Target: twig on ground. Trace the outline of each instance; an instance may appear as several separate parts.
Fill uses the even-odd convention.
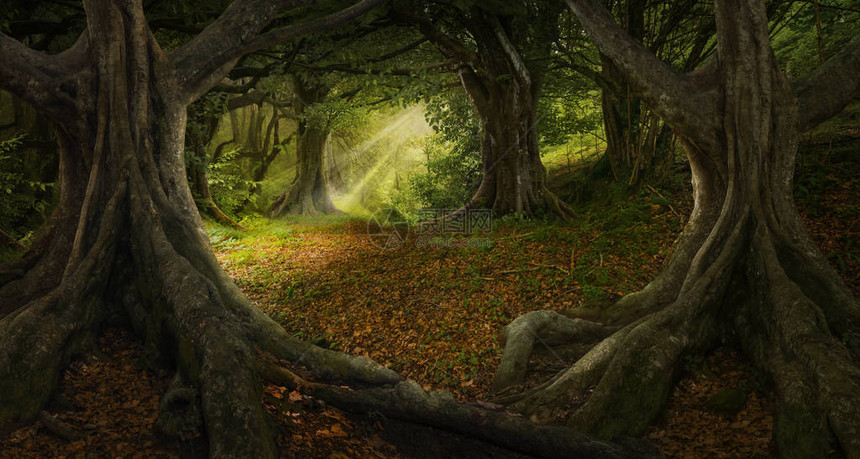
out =
[[[680,218],[684,217],[672,206],[670,202],[665,196],[648,184],[646,184],[646,187],[656,194],[661,198],[666,201],[669,208],[672,213]]]

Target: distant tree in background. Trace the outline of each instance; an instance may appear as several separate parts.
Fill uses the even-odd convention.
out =
[[[393,14],[395,18],[416,28],[446,57],[456,63],[456,71],[478,114],[482,128],[482,183],[464,208],[489,208],[499,215],[518,213],[529,216],[545,212],[565,217],[570,210],[546,188],[544,167],[540,160],[537,109],[542,87],[542,80],[557,30],[557,22],[562,8],[559,2],[550,1],[504,2],[498,1],[456,2],[453,6],[443,2],[428,1],[418,8],[412,3],[395,4]]]

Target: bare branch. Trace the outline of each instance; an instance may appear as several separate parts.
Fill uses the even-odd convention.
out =
[[[798,119],[798,128],[801,132],[805,132],[838,113],[860,93],[860,36],[857,36],[840,50],[837,54],[825,62],[811,75],[795,84],[794,89],[798,99],[799,114]]]
[[[717,127],[716,106],[717,100],[709,88],[697,87],[690,78],[674,71],[618,26],[609,12],[594,0],[565,0],[580,22],[601,51],[615,63],[628,80],[639,97],[659,116],[677,132],[691,133],[696,132],[716,132]]]
[[[363,0],[349,7],[315,20],[274,29],[261,34],[262,30],[272,22],[280,11],[313,3],[312,0],[235,0],[220,17],[190,42],[172,55],[170,59],[174,75],[184,94],[188,95],[190,101],[195,99],[219,82],[240,57],[264,47],[327,29],[357,17],[380,5],[386,0]]]
[[[581,65],[576,62],[576,55],[572,53],[563,46],[557,41],[555,44],[555,50],[564,55],[564,59],[558,59],[561,63],[554,64],[554,68],[567,68],[579,74],[597,84],[601,89],[612,92],[613,90],[606,78],[599,72],[586,65]]]
[[[374,58],[368,59],[368,62],[375,63],[380,62],[397,57],[410,51],[416,49],[429,40],[422,38],[398,49]]]
[[[251,105],[261,105],[265,97],[263,93],[257,90],[253,90],[240,96],[228,99],[227,104],[227,109],[231,111]]]

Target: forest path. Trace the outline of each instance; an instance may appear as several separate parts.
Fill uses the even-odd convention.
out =
[[[641,287],[656,273],[688,211],[689,201],[681,197],[670,203],[647,189],[631,197],[611,199],[579,210],[575,221],[565,226],[505,221],[488,233],[432,235],[412,233],[402,246],[380,249],[378,238],[369,237],[366,221],[345,216],[281,221],[252,220],[248,232],[210,226],[210,234],[217,257],[240,287],[264,310],[298,336],[349,353],[368,356],[433,390],[447,390],[464,401],[479,401],[489,388],[500,357],[499,332],[514,316],[536,309],[568,310],[609,301]],[[0,457],[202,457],[206,444],[199,438],[180,443],[160,437],[153,429],[159,399],[169,380],[166,373],[148,369],[134,337],[122,329],[109,329],[100,341],[101,352],[74,361],[64,376],[63,393],[73,406],[54,406],[51,415],[84,434],[76,441],[61,440],[38,422],[0,437]],[[718,349],[706,360],[693,363],[675,389],[662,422],[645,436],[671,457],[766,457],[771,455],[772,406],[756,380],[733,349]],[[270,385],[266,391],[267,405],[280,424],[284,457],[416,457],[413,449],[390,443],[402,428],[377,419],[356,418],[301,394]],[[832,148],[823,158],[810,157],[800,164],[797,199],[813,236],[856,294],[860,296],[860,190],[858,162]],[[718,413],[709,402],[716,395],[737,394],[737,388],[746,396],[730,415]],[[571,363],[547,354],[535,361],[537,380]],[[460,454],[475,457],[469,446],[458,445]],[[684,196],[662,189],[664,196]],[[423,450],[419,454],[451,455]]]

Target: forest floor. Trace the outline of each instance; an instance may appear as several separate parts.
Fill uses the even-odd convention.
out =
[[[502,219],[489,232],[430,234],[413,230],[405,240],[388,239],[388,247],[382,247],[375,227],[369,231],[367,221],[343,216],[272,221],[257,219],[244,222],[249,230],[240,231],[214,226],[209,228],[214,251],[228,273],[258,306],[298,337],[338,351],[370,357],[429,389],[449,391],[463,401],[479,401],[487,393],[501,356],[499,337],[502,327],[521,314],[537,309],[568,310],[608,303],[645,285],[658,271],[691,208],[689,191],[682,178],[674,186],[633,192],[608,189],[603,199],[576,207],[576,220],[565,225]],[[73,362],[62,380],[63,402],[49,410],[55,418],[75,428],[82,436],[70,442],[49,433],[40,421],[0,438],[1,457],[202,457],[205,453],[204,439],[168,440],[153,431],[159,399],[169,381],[165,372],[144,368],[138,346],[125,330],[109,329],[100,341],[101,351]],[[719,348],[703,361],[691,363],[671,396],[665,415],[645,436],[670,457],[771,457],[772,403],[760,380],[732,348]],[[448,457],[452,451],[432,452],[397,442],[399,426],[382,419],[354,417],[295,392],[269,385],[264,398],[273,415],[280,420],[284,457]],[[811,233],[858,297],[860,284],[860,162],[831,145],[800,161],[797,198]],[[537,374],[546,378],[572,363],[560,359],[542,359]],[[715,407],[714,400],[727,394],[740,398],[730,411]],[[461,457],[491,457],[491,450],[459,449]]]

